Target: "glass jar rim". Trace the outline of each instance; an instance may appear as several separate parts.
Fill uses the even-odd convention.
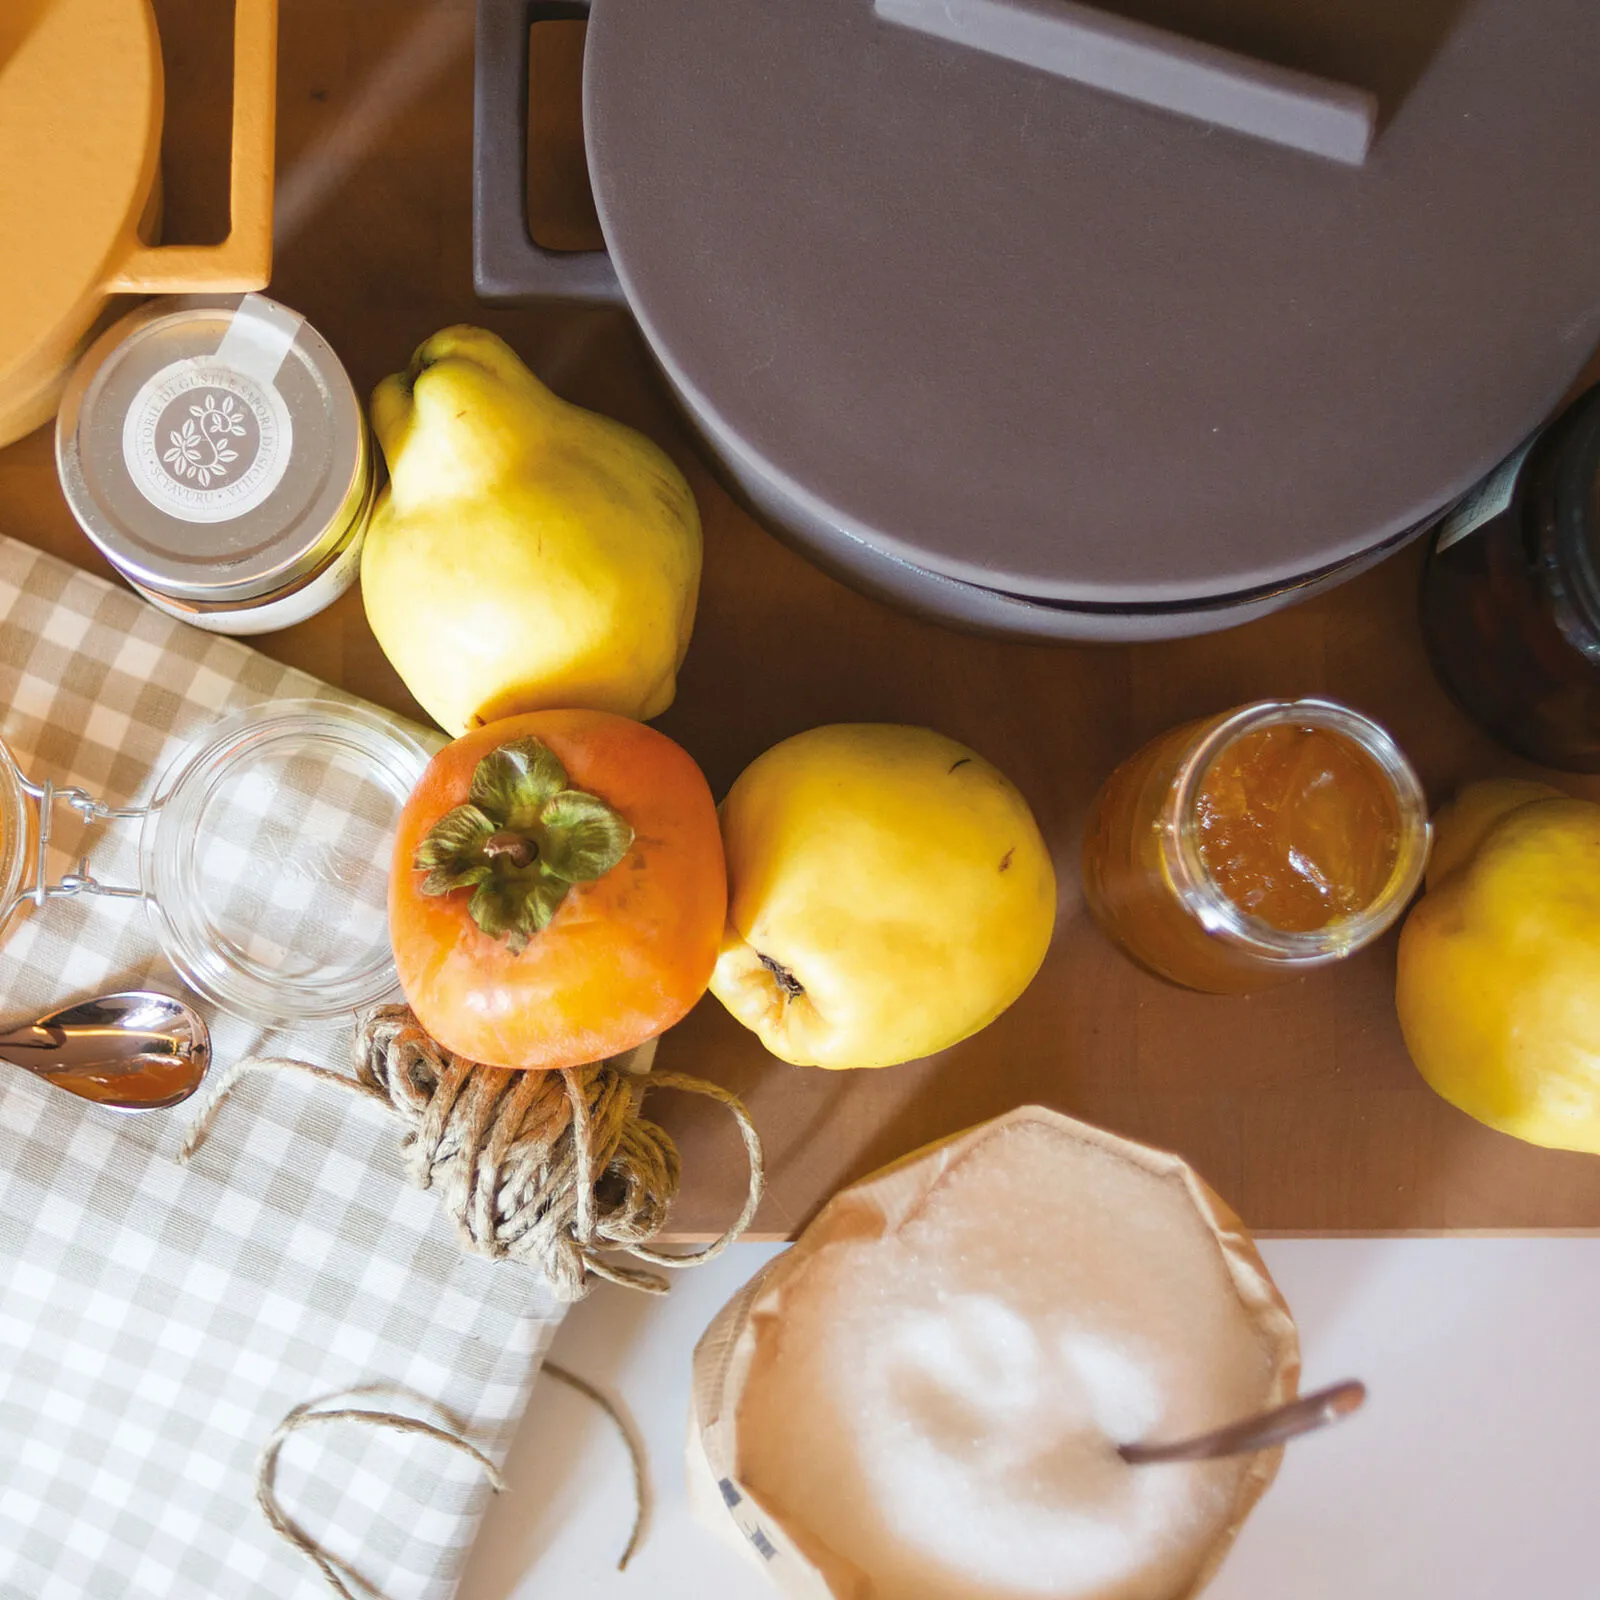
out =
[[[1382,934],[1398,919],[1422,882],[1432,839],[1426,797],[1419,778],[1394,738],[1377,722],[1336,702],[1310,697],[1249,703],[1227,714],[1200,734],[1175,774],[1161,821],[1161,856],[1176,895],[1210,934],[1263,958],[1312,967],[1344,957]],[[1343,735],[1372,759],[1394,790],[1400,816],[1400,838],[1393,867],[1382,889],[1364,909],[1305,932],[1283,930],[1243,909],[1221,889],[1203,858],[1195,818],[1200,790],[1220,754],[1245,734],[1278,726],[1310,727]]]

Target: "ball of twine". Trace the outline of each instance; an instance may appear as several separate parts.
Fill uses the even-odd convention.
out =
[[[585,1297],[595,1277],[654,1294],[667,1290],[663,1273],[608,1263],[603,1252],[624,1252],[657,1268],[679,1269],[708,1263],[748,1228],[765,1188],[760,1138],[740,1100],[726,1089],[687,1074],[649,1069],[654,1043],[623,1057],[561,1071],[514,1071],[486,1066],[451,1053],[426,1033],[406,1005],[374,1008],[358,1024],[353,1052],[354,1076],[289,1058],[248,1057],[224,1073],[185,1141],[178,1159],[185,1163],[204,1142],[222,1106],[245,1075],[290,1070],[382,1104],[406,1125],[401,1144],[413,1183],[438,1194],[466,1249],[486,1256],[518,1260],[543,1272],[557,1298],[570,1303]],[[648,1247],[662,1230],[681,1177],[681,1162],[671,1136],[641,1113],[645,1094],[662,1087],[709,1097],[728,1108],[739,1125],[751,1167],[743,1211],[724,1235],[697,1253],[675,1256]]]

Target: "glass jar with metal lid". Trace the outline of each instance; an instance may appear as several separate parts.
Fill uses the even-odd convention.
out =
[[[355,579],[374,493],[374,466],[363,410],[343,366],[325,340],[296,313],[260,295],[185,298],[149,304],[115,325],[91,348],[69,382],[57,420],[57,459],[64,493],[79,523],[131,586],[166,613],[212,631],[237,635],[271,632],[304,620],[333,602]]]
[[[327,700],[289,700],[236,710],[177,753],[154,783],[153,797],[144,805],[111,807],[83,791],[28,778],[7,746],[0,747],[0,935],[28,910],[64,897],[97,896],[143,902],[156,941],[183,981],[216,1006],[267,1027],[333,1026],[397,992],[386,912],[389,862],[398,816],[431,754],[422,737],[366,706]],[[62,805],[90,824],[139,823],[137,871],[129,871],[127,858],[99,877],[87,856],[51,882],[50,851]]]

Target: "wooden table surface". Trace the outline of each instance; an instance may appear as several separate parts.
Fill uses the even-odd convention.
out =
[[[1160,645],[1074,648],[1007,643],[960,634],[880,607],[809,567],[733,505],[700,461],[626,318],[616,311],[487,308],[474,299],[471,274],[471,0],[282,0],[277,268],[270,292],[312,319],[366,391],[437,327],[468,319],[498,330],[558,392],[646,430],[684,465],[701,503],[707,551],[698,625],[675,704],[658,725],[693,751],[720,795],[750,759],[789,733],[836,719],[931,724],[991,757],[1026,793],[1054,850],[1062,889],[1058,932],[1047,964],[1023,1000],[978,1037],[926,1061],[880,1072],[836,1074],[777,1063],[709,997],[662,1045],[662,1062],[721,1082],[744,1096],[767,1143],[770,1191],[758,1223],[772,1237],[798,1229],[833,1190],[890,1158],[1022,1102],[1038,1101],[1185,1154],[1258,1231],[1600,1228],[1600,1159],[1535,1149],[1484,1129],[1434,1097],[1408,1063],[1392,1008],[1393,936],[1341,966],[1258,998],[1211,998],[1173,989],[1131,967],[1098,934],[1080,902],[1076,856],[1085,807],[1103,775],[1144,740],[1175,723],[1257,697],[1328,694],[1386,722],[1413,759],[1436,801],[1476,775],[1529,770],[1472,728],[1433,681],[1413,617],[1419,552],[1407,551],[1334,593],[1232,632]],[[157,0],[168,60],[167,237],[200,240],[222,231],[228,39],[211,0]],[[720,1110],[663,1093],[649,1104],[681,1144],[686,1180],[673,1225],[686,1238],[716,1231],[736,1211],[743,1180],[739,1143]],[[377,648],[355,592],[312,622],[259,641],[266,652],[402,712],[417,710]],[[0,530],[104,572],[57,491],[48,429],[0,453]],[[1600,798],[1600,781],[1567,784]]]

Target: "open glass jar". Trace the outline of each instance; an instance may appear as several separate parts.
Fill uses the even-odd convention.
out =
[[[1208,992],[1237,993],[1261,989],[1336,961],[1373,941],[1395,922],[1421,883],[1430,841],[1426,802],[1419,780],[1394,740],[1378,724],[1332,701],[1304,699],[1256,703],[1171,730],[1133,755],[1109,777],[1092,806],[1083,846],[1084,896],[1101,927],[1138,963],[1175,983]]]
[[[335,1025],[396,991],[386,912],[389,861],[398,814],[428,760],[429,750],[401,726],[362,705],[292,699],[237,711],[212,726],[168,763],[146,805],[112,808],[79,789],[30,780],[6,745],[0,742],[0,934],[30,907],[42,908],[52,899],[82,895],[141,900],[161,949],[186,984],[226,1011],[271,1028]],[[50,882],[48,857],[61,805],[91,824],[139,824],[137,881],[117,884],[95,876],[86,852],[75,869]]]

